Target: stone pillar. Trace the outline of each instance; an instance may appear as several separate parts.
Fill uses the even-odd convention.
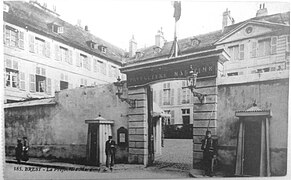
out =
[[[197,83],[196,91],[203,94],[207,94],[205,103],[201,104],[197,97],[192,97],[194,98],[193,117],[194,115],[193,122],[193,164],[194,164],[201,161],[203,157],[203,152],[201,149],[201,141],[205,136],[209,121],[210,119],[209,129],[212,133],[212,137],[213,135],[214,139],[217,135],[217,106],[218,90],[216,82],[216,78],[208,78],[210,79],[206,79],[198,80]]]
[[[143,88],[132,88],[128,90],[128,97],[131,99],[137,99],[135,108],[130,107],[128,117],[129,115],[129,157],[128,159],[129,163],[138,164],[144,164],[146,167],[148,160],[148,123],[147,102],[147,97],[146,88],[141,87]]]

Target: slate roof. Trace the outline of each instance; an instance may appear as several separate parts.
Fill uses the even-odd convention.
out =
[[[68,45],[84,51],[90,54],[104,58],[108,60],[116,63],[121,64],[125,52],[121,49],[95,36],[88,31],[86,31],[80,27],[71,24],[50,13],[45,11],[45,10],[35,6],[33,4],[22,1],[4,1],[5,4],[9,5],[9,13],[4,12],[3,17],[6,22],[25,28],[26,27],[30,30],[43,35],[54,39]],[[95,42],[99,45],[103,45],[107,47],[107,53],[102,53],[98,48],[91,49],[86,42],[91,40]],[[60,34],[54,33],[49,26],[50,23],[55,23],[60,25],[64,27],[64,32]]]
[[[232,25],[225,27],[223,31],[219,30],[215,31],[186,38],[179,40],[178,41],[180,52],[183,55],[200,51],[205,50],[214,49],[216,48],[214,44],[222,37],[241,25],[248,22],[255,20],[256,21],[276,23],[285,24],[289,25],[290,23],[290,12],[285,12],[287,13],[281,13],[270,15],[252,18]],[[170,56],[170,52],[172,47],[173,41],[169,41],[171,42],[166,42],[159,53],[155,53],[154,48],[156,46],[152,46],[138,50],[142,54],[139,58],[133,57],[128,59],[126,63],[127,64],[132,64],[140,62],[154,59],[158,59],[165,58]],[[199,40],[200,40],[200,44],[197,46],[192,46],[191,43],[191,39],[195,37]]]

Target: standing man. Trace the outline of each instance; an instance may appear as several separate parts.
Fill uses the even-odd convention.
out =
[[[15,152],[17,163],[21,163],[20,162],[22,158],[23,145],[21,141],[22,140],[18,138],[17,141],[17,146],[15,148]]]
[[[23,155],[22,160],[24,161],[28,161],[29,157],[28,154],[29,146],[27,137],[23,137]]]
[[[202,140],[202,144],[201,148],[203,151],[203,166],[205,173],[205,175],[212,177],[213,175],[213,170],[214,160],[216,157],[217,151],[216,146],[216,141],[213,140],[211,136],[211,131],[208,130],[207,129],[205,138]]]
[[[110,161],[110,169],[112,172],[112,167],[114,166],[115,156],[115,142],[116,141],[112,140],[112,136],[108,136],[108,141],[107,139],[105,148],[106,158],[106,167],[108,167],[109,169],[109,163]]]

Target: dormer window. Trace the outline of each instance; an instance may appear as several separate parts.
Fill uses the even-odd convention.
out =
[[[157,46],[152,49],[154,49],[154,53],[160,53],[161,52],[161,48]]]
[[[88,46],[92,49],[95,49],[95,46],[97,43],[91,40],[89,41],[87,41]]]
[[[195,37],[191,39],[191,46],[197,47],[197,45],[198,47],[201,41]]]
[[[8,13],[9,11],[9,5],[8,5],[4,3],[3,7],[3,11]]]
[[[107,49],[107,47],[103,45],[99,45],[98,47],[99,49],[102,53],[106,53]]]
[[[136,56],[134,57],[139,58],[142,56],[142,52],[138,51],[136,52]]]
[[[61,26],[53,23],[51,25],[51,30],[55,33],[56,33],[60,34],[64,32],[64,27]]]

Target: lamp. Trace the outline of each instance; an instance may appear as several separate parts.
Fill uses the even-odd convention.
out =
[[[116,94],[118,97],[122,102],[124,101],[128,103],[131,107],[135,108],[136,104],[136,99],[130,99],[121,97],[121,96],[123,93],[124,88],[123,90],[124,84],[126,82],[122,81],[121,80],[120,76],[118,76],[117,81],[118,82],[114,82],[114,84],[117,88],[117,90]]]
[[[192,65],[190,67],[189,76],[187,78],[187,86],[191,91],[193,94],[193,96],[198,98],[201,104],[203,104],[205,100],[205,96],[207,95],[199,93],[194,91],[195,88],[196,90],[197,77],[198,73],[194,73],[194,71]]]

